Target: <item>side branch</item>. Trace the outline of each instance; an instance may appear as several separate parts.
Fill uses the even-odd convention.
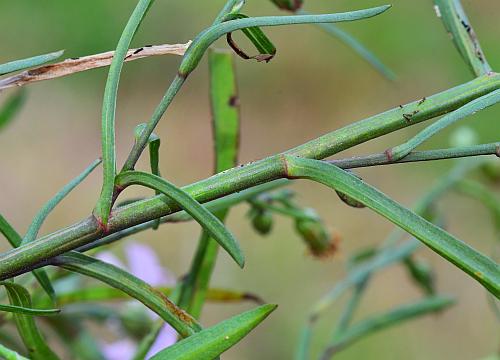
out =
[[[315,159],[323,159],[339,152],[392,132],[435,117],[454,110],[477,98],[500,88],[500,74],[490,74],[429,97],[388,111],[357,122],[313,140],[282,154],[272,156],[240,167],[236,167],[182,188],[198,201],[203,203],[287,176],[282,160],[283,154],[299,157]],[[109,230],[105,233],[93,216],[67,228],[48,235],[13,250],[0,254],[0,279],[5,279],[31,270],[42,265],[43,261],[90,243],[107,235],[171,214],[180,210],[176,204],[163,196],[155,197],[114,209],[109,222]],[[411,122],[403,115],[412,112]]]
[[[108,52],[77,58],[72,58],[56,63],[39,67],[24,71],[20,73],[0,80],[0,91],[12,87],[18,87],[40,81],[49,80],[74,74],[80,72],[108,66],[111,64],[115,51]],[[159,45],[148,45],[138,48],[129,50],[125,59],[126,62],[152,56],[169,55],[183,55],[191,43],[191,41],[185,44],[177,44],[171,45],[167,44]]]
[[[333,160],[329,160],[328,162],[341,168],[346,169],[396,164],[449,159],[478,156],[493,155],[500,157],[500,143],[489,143],[491,144],[486,144],[457,148],[442,149],[423,151],[415,151],[411,152],[400,160],[394,161],[390,155],[387,152],[369,155],[361,157],[354,157],[345,159]]]

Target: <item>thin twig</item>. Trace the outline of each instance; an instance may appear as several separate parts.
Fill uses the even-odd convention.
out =
[[[388,156],[386,152],[359,157],[354,157],[346,159],[330,160],[328,162],[344,169],[396,164],[414,162],[438,160],[487,155],[495,155],[500,157],[500,143],[491,143],[489,144],[485,144],[465,147],[422,151],[415,151],[410,153],[402,159],[395,161]]]
[[[11,87],[22,86],[35,82],[53,79],[74,74],[80,72],[110,65],[114,55],[114,51],[107,52],[78,58],[72,58],[56,63],[39,67],[24,71],[20,73],[0,80],[0,91]],[[127,54],[125,61],[131,61],[151,56],[168,55],[177,55],[182,56],[192,42],[190,40],[188,43],[171,45],[167,44],[159,45],[148,45],[135,49],[130,49]]]

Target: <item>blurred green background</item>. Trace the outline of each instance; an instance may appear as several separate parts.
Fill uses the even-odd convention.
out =
[[[343,44],[312,26],[281,27],[266,30],[279,50],[276,58],[268,64],[236,59],[242,108],[241,163],[252,161],[299,144],[357,120],[470,80],[471,76],[434,13],[432,1],[397,0],[391,10],[376,18],[340,25],[372,49],[399,77],[394,83],[386,80]],[[246,269],[241,272],[224,253],[220,254],[213,285],[251,291],[280,307],[267,321],[223,358],[228,359],[290,359],[310,306],[345,274],[345,261],[352,250],[381,242],[393,226],[368,210],[348,209],[330,190],[318,185],[299,183],[294,186],[301,204],[316,207],[329,226],[342,233],[341,251],[330,260],[318,261],[309,256],[289,220],[280,218],[271,236],[259,238],[244,217],[246,205],[233,210],[227,224],[240,240],[247,257]],[[107,69],[100,69],[29,86],[29,100],[17,119],[0,136],[0,211],[23,233],[41,205],[100,154],[100,110]],[[468,276],[425,249],[420,252],[438,271],[438,290],[458,296],[459,303],[446,313],[414,321],[366,339],[339,355],[337,359],[479,359],[497,350],[499,332],[482,288]],[[113,50],[136,1],[2,0],[1,9],[2,49],[0,63],[65,48],[67,58]],[[162,138],[161,173],[180,186],[210,175],[213,161],[207,88],[207,66],[205,60],[191,77],[156,130]],[[118,157],[121,164],[132,145],[134,125],[147,120],[175,73],[179,57],[169,56],[141,60],[125,65],[119,93],[117,120]],[[134,41],[134,45],[187,42],[211,22],[225,1],[161,1],[157,1]],[[452,165],[451,161],[430,164],[402,165],[358,171],[365,179],[408,207]],[[490,253],[494,236],[487,212],[474,202],[456,195],[446,197],[438,206],[447,216],[447,229],[485,253]],[[196,224],[163,225],[159,231],[140,234],[133,238],[153,246],[161,256],[162,264],[179,276],[187,270],[200,232]],[[371,284],[358,315],[369,314],[420,297],[400,267],[384,270]],[[499,29],[500,2],[489,0],[463,1],[490,63],[496,70],[500,65]],[[88,216],[99,193],[101,176],[98,170],[60,205],[44,224],[43,235]],[[500,127],[498,107],[462,121],[478,131],[481,142],[499,141]],[[381,5],[381,1],[368,0],[306,1],[305,9],[312,12],[335,12]],[[417,132],[415,126],[350,150],[343,155],[381,151]],[[202,320],[207,326],[249,307],[245,305],[208,305]],[[340,302],[319,324],[313,343],[316,350],[327,339],[340,311]],[[280,14],[268,0],[249,0],[244,13],[251,15]],[[428,143],[428,147],[447,147],[449,130]],[[127,194],[151,194],[132,188]],[[0,93],[0,103],[11,92]],[[119,255],[122,244],[115,247]]]

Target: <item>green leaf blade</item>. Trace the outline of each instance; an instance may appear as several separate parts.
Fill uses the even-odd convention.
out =
[[[20,314],[35,316],[47,316],[54,315],[60,313],[60,309],[41,309],[29,308],[21,306],[7,305],[0,304],[0,311],[13,313]]]
[[[116,172],[115,122],[116,108],[119,81],[124,61],[132,40],[142,21],[154,0],[139,0],[127,24],[124,29],[119,41],[111,64],[109,70],[104,95],[102,113],[102,132],[101,136],[102,146],[103,170],[103,183],[100,196],[94,211],[96,216],[100,221],[106,228],[112,205],[114,192],[114,183]]]
[[[57,360],[58,356],[48,347],[47,343],[40,332],[33,316],[21,314],[15,314],[14,317],[17,328],[23,342],[27,348],[31,359],[36,360]],[[6,288],[9,299],[12,305],[24,308],[31,308],[31,299],[28,291],[21,286],[10,282],[4,282],[2,283]]]
[[[21,89],[9,98],[0,110],[0,131],[6,127],[13,119],[25,103],[26,97],[26,91],[23,89]]]
[[[7,348],[1,344],[0,345],[0,357],[2,357],[6,360],[30,360],[20,355],[16,352],[12,350]]]
[[[480,45],[477,37],[465,13],[459,0],[434,0],[438,17],[440,17],[446,29],[449,33],[456,47],[463,59],[467,64],[475,76],[480,76],[490,73],[492,70],[485,57]]]
[[[46,203],[44,205],[35,216],[32,222],[29,227],[27,232],[22,241],[21,244],[22,245],[29,243],[35,240],[42,225],[46,218],[61,201],[75,188],[101,163],[101,159],[97,159],[91,164],[80,174],[63,187],[57,194]]]
[[[386,218],[417,238],[437,253],[474,278],[496,297],[500,297],[500,266],[484,255],[478,252],[467,244],[457,239],[448,233],[402,206],[379,191],[350,174],[333,165],[320,161],[286,156],[289,169],[289,176],[293,177],[310,179],[347,194]]]
[[[244,267],[244,256],[235,238],[225,227],[221,221],[184,191],[174,185],[159,177],[154,175],[136,171],[128,171],[119,174],[116,179],[117,186],[126,187],[130,185],[141,185],[158,190],[175,201],[199,223],[203,228],[208,231],[230,255],[240,267]]]
[[[194,359],[201,360],[211,360],[218,356],[238,342],[265,319],[272,312],[276,309],[277,305],[264,305],[254,309],[240,314],[202,331],[179,342],[153,356],[151,360],[165,360],[169,359],[184,360],[190,360]]]
[[[387,5],[378,7],[348,12],[331,14],[317,15],[274,16],[270,16],[231,20],[214,25],[198,35],[185,53],[183,60],[179,68],[179,73],[185,77],[194,70],[200,61],[203,55],[210,45],[222,36],[228,33],[247,28],[256,27],[279,26],[318,23],[322,23],[352,21],[364,19],[376,16],[388,10],[391,6]]]
[[[191,316],[180,309],[173,303],[162,293],[153,288],[143,281],[123,270],[115,266],[74,251],[56,258],[55,265],[60,266],[67,270],[79,273],[99,280],[109,285],[124,292],[142,303],[157,314],[172,326],[183,338],[192,335],[202,328]]]
[[[0,64],[0,76],[14,72],[24,70],[33,67],[39,66],[52,61],[60,57],[64,53],[64,49],[59,51],[50,53],[36,56],[24,59],[14,61],[2,64]]]

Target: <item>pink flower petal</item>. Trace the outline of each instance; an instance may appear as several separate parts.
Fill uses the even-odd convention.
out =
[[[127,257],[129,268],[132,274],[153,286],[166,286],[175,284],[175,277],[162,267],[156,254],[151,247],[142,244],[131,242],[125,248],[125,252]]]
[[[177,333],[169,324],[165,324],[159,334],[155,342],[152,346],[146,357],[147,360],[163,349],[176,343],[177,339]]]
[[[104,355],[107,360],[126,360],[132,358],[138,346],[132,341],[128,339],[122,339],[124,340],[119,340],[115,342],[107,344],[103,344],[101,348]]]
[[[127,267],[123,264],[119,258],[115,256],[112,252],[108,251],[104,251],[99,253],[96,255],[96,258],[102,261],[115,266],[124,270],[127,270]]]

